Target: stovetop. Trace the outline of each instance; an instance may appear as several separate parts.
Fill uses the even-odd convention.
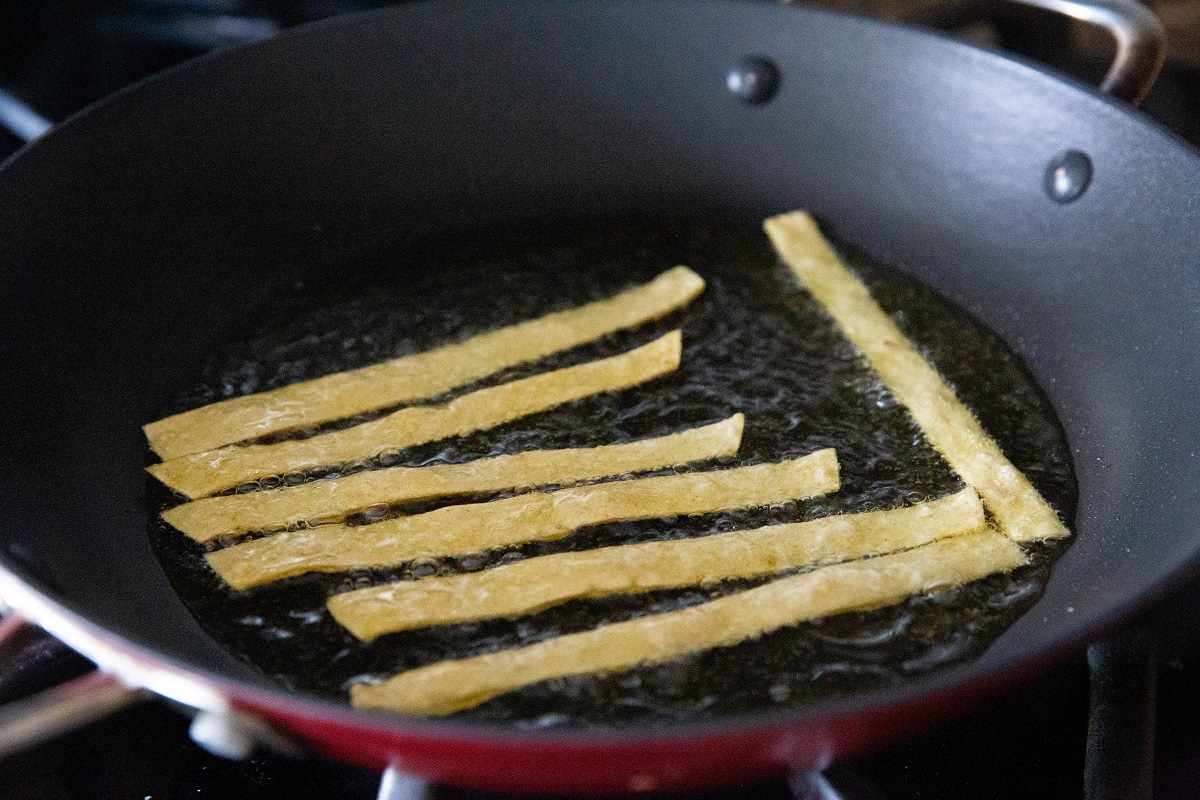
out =
[[[832,767],[823,777],[845,800],[1056,799],[1082,796],[1088,712],[1088,668],[1082,652],[1056,665],[1041,676],[955,720],[880,751]],[[367,800],[376,797],[380,776],[371,771],[316,758],[299,760],[263,752],[242,763],[210,755],[189,740],[187,718],[161,701],[150,701],[0,763],[0,795],[9,800],[66,800],[70,798],[218,798]],[[1179,589],[1155,614],[1160,630],[1155,772],[1155,798],[1179,800],[1195,797],[1200,786],[1200,664],[1200,624],[1195,613],[1200,580]],[[692,800],[785,800],[803,782],[782,779],[667,797]],[[426,796],[433,800],[504,800],[508,795],[433,786]],[[808,785],[808,798],[830,800],[819,785]]]
[[[937,800],[944,798],[1063,798],[1082,797],[1089,702],[1088,663],[1080,651],[1032,680],[957,719],[879,751],[832,767],[824,776],[827,785],[800,776],[685,795],[706,800],[845,797],[849,800]],[[188,719],[163,701],[148,701],[0,763],[0,796],[9,800],[65,800],[69,798],[252,798],[258,799],[375,798],[381,777],[375,772],[315,758],[298,760],[263,752],[242,763],[210,755],[188,739]],[[25,40],[6,63],[0,58],[0,78],[44,112],[57,117],[148,72],[225,42],[267,35],[277,27],[351,7],[353,3],[301,3],[281,12],[284,3],[146,1],[90,4],[109,16],[88,12],[89,3],[51,3],[22,13],[42,25],[39,48]],[[1171,800],[1200,796],[1200,671],[1200,583],[1200,578],[1175,590],[1151,615],[1159,631],[1158,687],[1154,785],[1156,799]],[[1200,140],[1200,59],[1170,63],[1142,110],[1195,144]],[[1103,73],[1103,63],[1061,53],[1054,65],[1090,80]],[[501,800],[505,795],[433,786],[426,796],[440,800]],[[170,12],[191,14],[191,39],[159,24]],[[80,40],[91,44],[85,63],[72,64],[62,51]],[[1025,37],[1040,58],[1053,51],[1040,36]],[[0,23],[0,42],[15,41],[12,19]],[[19,142],[0,133],[0,156],[15,149]],[[211,17],[240,17],[252,23],[211,25]]]

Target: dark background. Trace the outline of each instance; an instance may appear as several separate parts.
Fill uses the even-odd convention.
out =
[[[239,2],[235,0],[53,0],[5,4],[0,13],[0,86],[53,122],[120,88],[179,61],[225,46],[266,37],[285,27],[383,3],[334,0]],[[889,749],[833,768],[826,776],[848,797],[905,800],[920,798],[1081,798],[1088,710],[1088,667],[1081,651],[1032,682],[965,717]],[[300,762],[264,753],[243,764],[210,756],[188,740],[187,719],[163,702],[148,702],[0,764],[0,797],[9,799],[122,798],[371,798],[379,777],[368,771],[313,759]],[[1096,30],[1003,3],[941,0],[826,0],[825,6],[933,26],[986,46],[1011,50],[1093,83],[1104,73],[1111,46]],[[1200,680],[1200,584],[1178,589],[1152,616],[1160,635],[1154,796],[1170,800],[1200,793]],[[1168,66],[1144,106],[1145,112],[1193,143],[1200,144],[1200,1],[1160,0],[1152,4],[1166,22],[1172,42]],[[709,798],[782,798],[791,796],[783,780],[694,796]],[[17,687],[18,694],[87,668],[82,660],[49,659],[51,667]],[[496,795],[437,788],[434,797],[483,799]],[[18,149],[21,140],[0,130],[0,157]]]

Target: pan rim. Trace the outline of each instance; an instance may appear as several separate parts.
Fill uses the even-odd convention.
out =
[[[12,164],[61,131],[98,111],[123,102],[148,87],[186,76],[194,71],[206,69],[211,61],[221,61],[276,46],[284,46],[297,39],[320,35],[323,30],[363,24],[376,17],[407,15],[423,8],[486,5],[489,0],[411,0],[400,5],[350,12],[284,29],[265,39],[237,43],[204,53],[140,79],[84,106],[53,126],[42,136],[25,144],[0,162],[0,176]],[[1047,65],[1017,54],[991,49],[957,39],[944,32],[895,21],[876,19],[836,9],[763,0],[759,5],[773,7],[787,14],[822,16],[869,27],[878,26],[889,30],[895,35],[909,36],[937,42],[963,56],[987,60],[995,67],[1006,68],[1080,91],[1094,101],[1143,123],[1149,131],[1200,157],[1200,148],[1141,113],[1138,109],[1100,91],[1098,87]],[[542,7],[603,3],[607,5],[650,6],[649,0],[553,0],[548,3],[535,0],[510,0],[509,7],[525,7],[535,12]],[[744,0],[659,0],[653,5],[745,7]]]
[[[1016,655],[985,664],[991,645],[978,657],[916,678],[903,684],[853,695],[823,699],[788,708],[733,714],[714,719],[663,722],[641,728],[587,725],[539,730],[453,719],[433,719],[362,709],[266,684],[257,685],[195,665],[156,650],[91,620],[83,610],[51,596],[51,592],[38,586],[6,554],[0,553],[0,597],[10,610],[37,625],[133,688],[147,688],[157,695],[203,711],[225,712],[241,703],[275,712],[391,734],[413,734],[429,739],[464,740],[519,746],[523,744],[555,744],[571,747],[602,747],[617,744],[634,745],[675,741],[717,739],[746,732],[765,732],[833,722],[938,699],[969,689],[981,700],[1040,672],[1105,633],[1136,617],[1200,569],[1200,557],[1193,557],[1162,582],[1128,604],[1104,610],[1047,648],[1026,656]]]

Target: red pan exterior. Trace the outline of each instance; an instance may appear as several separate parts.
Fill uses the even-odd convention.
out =
[[[654,790],[675,791],[731,784],[787,772],[821,770],[833,762],[915,732],[970,707],[988,693],[975,687],[935,702],[921,701],[810,723],[755,726],[736,731],[629,740],[562,742],[498,738],[417,736],[376,729],[250,703],[238,706],[299,737],[314,753],[383,770],[392,762],[408,773],[429,777],[440,783],[519,793],[588,794],[619,794]]]

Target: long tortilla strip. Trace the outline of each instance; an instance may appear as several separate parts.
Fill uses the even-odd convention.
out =
[[[678,369],[682,337],[678,329],[650,343],[617,356],[549,372],[468,393],[442,406],[407,407],[374,421],[301,440],[292,440],[267,445],[231,446],[155,464],[147,468],[161,482],[193,499],[261,477],[368,458],[390,448],[402,448],[490,428],[591,395],[628,388]]]
[[[985,526],[984,510],[975,491],[968,488],[946,498],[898,509],[833,516],[800,523],[783,524],[689,539],[602,548],[590,551],[558,553],[466,575],[401,582],[334,595],[327,604],[335,619],[359,639],[370,640],[387,633],[434,625],[512,616],[538,611],[571,599],[699,585],[723,579],[757,577],[792,568],[847,561],[917,547],[936,540],[977,530]]]
[[[797,279],[826,309],[846,336],[866,357],[899,402],[906,406],[929,440],[966,483],[976,489],[1004,532],[1018,542],[1070,536],[1055,511],[1010,461],[936,371],[917,351],[871,296],[868,290],[841,262],[808,213],[796,212],[767,219],[763,226],[772,242]]]
[[[661,274],[651,281],[606,299],[472,337],[464,341],[382,363],[285,386],[275,390],[226,400],[156,421],[143,427],[152,449],[164,460],[213,449],[237,442],[320,423],[384,407],[426,399],[508,368],[592,341],[610,333],[657,319],[689,303],[704,290],[704,280],[682,265]]]
[[[209,553],[206,557],[213,570],[233,588],[241,589],[312,571],[332,572],[358,568],[393,566],[420,558],[449,556],[562,537],[579,528],[613,522],[715,512],[766,505],[833,492],[839,485],[836,452],[830,448],[790,461],[719,470],[625,480],[546,492],[530,493],[492,502],[451,506],[418,515],[397,518],[365,526],[328,526],[279,534]]]
[[[547,679],[588,673],[617,671],[640,665],[666,662],[689,653],[735,644],[801,621],[847,612],[888,606],[916,593],[962,584],[1026,563],[1021,547],[997,532],[987,530],[949,538],[900,553],[821,568],[688,608],[609,625],[581,633],[561,636],[533,645],[455,661],[444,661],[401,673],[377,685],[358,683],[349,690],[354,707],[384,709],[416,715],[444,715],[476,705],[506,692]]]
[[[636,473],[735,455],[740,445],[744,416],[738,413],[721,422],[673,434],[621,444],[595,447],[532,451],[473,460],[465,463],[383,469],[278,490],[205,498],[174,507],[161,514],[165,521],[197,541],[206,542],[222,535],[296,526],[300,523],[326,523],[339,521],[352,514],[372,506],[549,484],[571,484],[582,480]]]

